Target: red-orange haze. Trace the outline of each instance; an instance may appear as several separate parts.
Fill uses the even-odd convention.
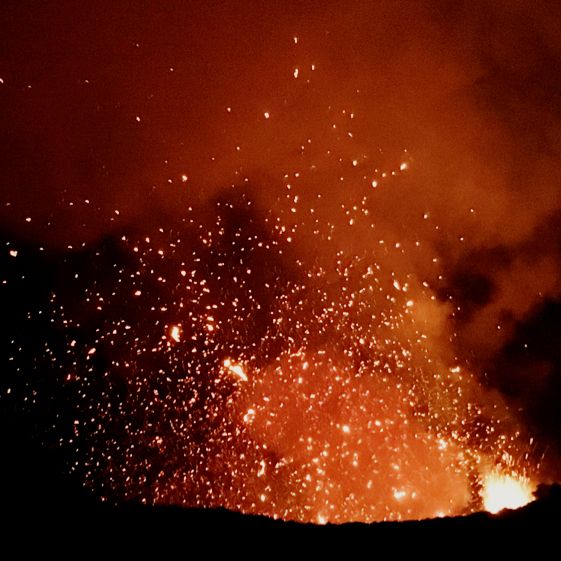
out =
[[[280,517],[319,522],[416,518],[459,513],[477,507],[484,474],[499,466],[537,478],[539,450],[523,422],[524,409],[546,393],[552,369],[548,362],[513,381],[507,368],[496,380],[487,376],[518,329],[546,300],[560,297],[561,113],[556,97],[561,89],[560,6],[512,1],[172,2],[4,2],[0,10],[0,103],[0,216],[12,259],[22,259],[25,244],[44,247],[55,263],[79,263],[63,283],[91,282],[73,292],[56,286],[51,292],[52,326],[67,332],[61,369],[90,401],[87,421],[75,423],[76,470],[107,499],[228,507]],[[109,390],[92,395],[99,382],[124,388],[112,404]]]
[[[366,372],[359,376],[344,366],[346,361],[333,359],[326,352],[319,355],[296,355],[270,368],[244,395],[237,407],[242,421],[249,426],[249,434],[280,459],[248,476],[257,484],[268,469],[278,472],[284,470],[291,470],[292,489],[290,493],[272,486],[262,492],[262,499],[251,510],[288,519],[308,519],[318,522],[341,522],[351,520],[416,519],[461,513],[470,499],[467,471],[460,461],[459,448],[443,439],[439,440],[413,417],[414,395],[404,384],[392,383],[386,378]]]

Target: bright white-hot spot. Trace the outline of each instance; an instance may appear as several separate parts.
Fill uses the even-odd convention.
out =
[[[178,343],[181,339],[181,335],[180,326],[176,325],[175,325],[171,327],[170,334],[171,339]]]
[[[504,509],[517,509],[533,501],[534,499],[533,492],[534,486],[528,478],[514,474],[508,475],[495,471],[485,477],[481,494],[485,510],[491,513],[497,513]]]
[[[225,359],[223,364],[226,369],[240,380],[244,382],[248,382],[248,378],[244,370],[241,365],[233,363],[230,359]]]
[[[251,408],[249,408],[243,418],[244,422],[247,424],[252,422],[255,417],[255,413],[256,413],[255,409]]]

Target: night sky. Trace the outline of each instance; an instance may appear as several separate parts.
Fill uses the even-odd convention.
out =
[[[561,103],[561,6],[545,2],[489,1],[362,2],[6,1],[0,4],[0,300],[3,313],[0,396],[6,468],[16,471],[37,453],[36,469],[74,480],[97,500],[197,507],[219,506],[286,519],[319,522],[398,520],[461,514],[483,508],[489,477],[511,477],[530,486],[561,479]]]

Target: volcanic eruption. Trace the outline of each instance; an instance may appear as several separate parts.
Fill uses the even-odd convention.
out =
[[[221,508],[317,524],[419,519],[516,508],[530,502],[536,484],[559,478],[557,422],[536,412],[559,388],[554,356],[529,349],[524,329],[559,298],[559,114],[547,96],[560,88],[561,40],[550,22],[549,6],[451,2],[289,2],[281,7],[265,2],[172,2],[130,6],[100,1],[81,6],[62,1],[60,7],[7,5],[0,8],[6,44],[0,59],[1,124],[6,146],[1,160],[2,290],[12,332],[5,348],[7,376],[1,399],[15,414],[39,419],[35,436],[43,447],[58,449],[66,467],[97,499],[110,502]]]

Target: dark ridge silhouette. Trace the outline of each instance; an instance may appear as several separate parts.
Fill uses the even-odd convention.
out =
[[[7,434],[3,424],[2,433],[5,449],[9,451],[11,460],[3,460],[0,474],[5,487],[1,508],[4,536],[14,536],[21,532],[29,533],[64,529],[70,539],[96,532],[150,531],[155,535],[162,532],[168,533],[178,531],[179,535],[210,531],[218,535],[222,531],[254,532],[264,530],[340,536],[352,535],[381,537],[418,535],[427,536],[443,536],[450,532],[472,533],[481,531],[500,532],[549,532],[561,527],[561,484],[540,485],[535,493],[536,501],[516,510],[505,510],[495,515],[481,512],[461,517],[402,522],[358,523],[316,525],[282,521],[260,516],[232,512],[225,509],[201,509],[172,506],[150,506],[132,502],[114,505],[95,499],[79,482],[77,478],[62,475],[56,453],[34,447],[20,438],[17,442]]]

